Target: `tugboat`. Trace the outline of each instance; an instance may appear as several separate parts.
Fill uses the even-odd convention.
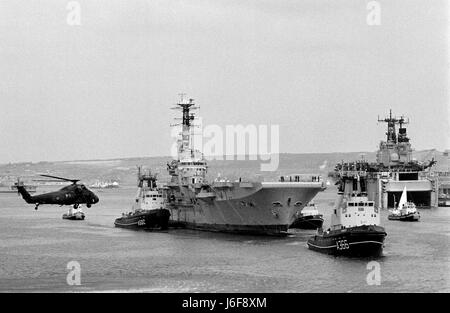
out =
[[[407,200],[407,195],[406,186],[405,186],[400,200],[399,203],[398,207],[390,211],[392,213],[388,215],[388,220],[410,221],[419,221],[420,217],[420,213],[418,212],[416,207],[414,203],[410,201]]]
[[[83,220],[85,219],[85,215],[83,211],[82,210],[80,205],[79,205],[75,208],[70,207],[70,208],[68,211],[68,213],[63,214],[62,218],[64,219],[73,220]]]
[[[386,234],[385,229],[380,226],[380,213],[378,208],[374,206],[374,201],[369,201],[365,190],[366,180],[364,172],[349,172],[345,173],[341,173],[341,179],[338,193],[339,197],[332,216],[331,227],[325,231],[320,227],[317,234],[311,238],[307,242],[309,249],[329,254],[356,257],[379,256],[382,254],[383,245]]]
[[[155,229],[164,230],[168,229],[168,224],[170,213],[165,207],[165,203],[164,199],[163,190],[157,187],[156,180],[156,176],[151,174],[151,172],[145,173],[141,173],[141,166],[138,169],[138,190],[132,212],[126,213],[122,213],[122,217],[116,219],[114,223],[116,227],[135,229],[151,230]]]
[[[302,211],[297,211],[295,215],[294,214],[295,219],[293,223],[291,224],[290,228],[305,229],[317,229],[322,227],[324,219],[322,214],[319,214],[314,202],[311,201],[308,206],[305,206]]]

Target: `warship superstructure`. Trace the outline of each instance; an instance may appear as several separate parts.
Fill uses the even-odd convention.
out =
[[[370,201],[374,201],[375,205],[379,208],[384,209],[395,208],[399,201],[403,190],[406,186],[408,199],[410,199],[419,207],[425,208],[430,207],[436,207],[438,198],[438,189],[437,182],[430,170],[435,162],[433,159],[428,162],[420,162],[412,158],[412,150],[410,140],[407,136],[405,125],[409,123],[409,119],[402,117],[393,117],[391,110],[389,116],[384,119],[378,119],[379,122],[387,123],[386,141],[381,141],[376,156],[376,162],[372,163],[362,160],[354,162],[336,164],[336,170],[350,170],[367,172],[367,195]],[[396,128],[398,124],[398,135]]]
[[[222,180],[210,182],[207,181],[206,176],[208,167],[202,153],[194,148],[191,139],[191,132],[194,125],[196,106],[193,99],[186,99],[182,97],[174,109],[182,110],[181,135],[178,141],[178,156],[167,166],[171,179],[167,186],[167,191],[169,202],[168,208],[171,214],[171,223],[181,224],[190,229],[250,234],[275,235],[285,235],[294,217],[295,212],[302,209],[318,192],[324,189],[324,183],[315,177],[308,178],[297,176],[292,179],[273,182],[266,182],[246,181],[242,179],[235,181]]]

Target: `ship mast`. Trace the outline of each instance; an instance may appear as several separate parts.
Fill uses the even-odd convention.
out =
[[[207,169],[207,165],[202,153],[194,148],[192,129],[197,126],[193,122],[196,117],[192,111],[200,108],[194,104],[194,99],[186,99],[184,94],[180,94],[181,98],[180,100],[173,109],[182,111],[182,118],[175,118],[177,121],[181,119],[181,123],[175,124],[170,126],[182,126],[180,137],[177,142],[178,146],[178,160],[173,160],[171,164],[168,164],[168,168],[169,172],[172,177],[172,182],[183,185],[202,184],[205,180]]]
[[[150,169],[147,172],[143,171],[142,166],[138,166],[138,173],[137,175],[138,187],[143,188],[141,187],[146,187],[155,188],[156,186],[156,174],[152,174]],[[146,182],[146,186],[145,184]]]
[[[409,124],[409,119],[405,119],[402,115],[400,118],[394,117],[392,115],[392,110],[390,109],[389,115],[390,116],[383,119],[378,118],[378,122],[384,122],[388,124],[388,128],[386,133],[387,139],[387,143],[390,144],[396,144],[399,142],[408,142],[409,138],[406,137],[406,128],[402,127],[404,126],[402,125]],[[397,140],[396,128],[396,124],[399,124],[399,135]]]
[[[199,109],[195,104],[193,99],[186,99],[184,94],[180,94],[180,101],[172,109],[178,110],[182,110],[182,123],[174,124],[170,126],[177,126],[182,125],[181,137],[181,141],[179,141],[178,150],[179,156],[185,152],[191,151],[190,152],[192,156],[193,152],[193,148],[191,146],[191,130],[193,126],[193,122],[195,119],[195,114],[190,111]]]

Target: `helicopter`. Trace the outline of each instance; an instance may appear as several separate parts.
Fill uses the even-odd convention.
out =
[[[64,181],[72,182],[72,184],[65,186],[59,190],[52,192],[31,196],[24,186],[22,182],[15,183],[18,193],[20,193],[25,201],[30,204],[35,204],[35,210],[38,210],[39,205],[44,204],[69,205],[73,205],[73,209],[78,209],[80,204],[85,204],[89,209],[94,204],[99,203],[99,198],[91,191],[82,184],[76,184],[81,180],[75,179],[69,179],[61,177],[49,175],[40,175],[40,176],[52,178]]]

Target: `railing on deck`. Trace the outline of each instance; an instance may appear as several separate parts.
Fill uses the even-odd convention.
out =
[[[290,175],[282,176],[279,178],[279,182],[323,182],[322,179],[321,175],[307,174],[293,174],[295,175]]]

